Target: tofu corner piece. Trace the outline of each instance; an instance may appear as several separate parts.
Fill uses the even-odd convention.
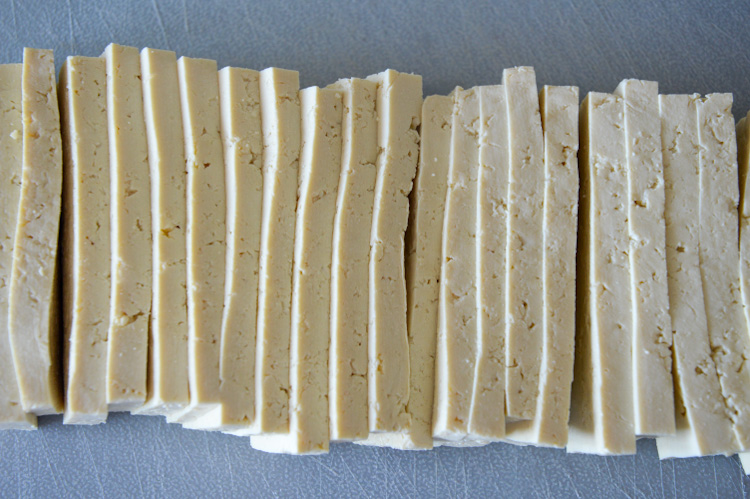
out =
[[[95,424],[105,422],[108,414],[106,386],[107,358],[107,336],[109,321],[111,260],[110,262],[109,167],[105,61],[97,57],[68,57],[61,69],[59,91],[62,136],[64,145],[63,212],[63,297],[65,404],[63,423],[68,424]]]
[[[9,334],[23,411],[40,415],[55,414],[63,411],[62,366],[60,356],[59,278],[57,265],[58,241],[61,213],[62,175],[62,151],[59,113],[53,55],[51,50],[25,48],[22,81],[23,153],[22,179],[15,238],[13,245],[13,258],[9,302]]]
[[[146,400],[147,390],[148,328],[150,319],[152,278],[150,185],[147,142],[144,115],[139,51],[135,48],[111,44],[105,49],[107,106],[110,165],[111,261],[112,267],[109,327],[107,341],[107,358],[106,391],[109,411],[127,411],[139,408]]]
[[[257,450],[298,454],[321,454],[329,451],[328,363],[329,349],[332,243],[333,227],[341,165],[342,141],[342,94],[336,90],[311,87],[300,91],[302,144],[299,169],[300,185],[296,214],[291,317],[289,429],[287,434],[251,436],[251,445]]]
[[[22,82],[23,64],[0,64],[0,157],[4,158],[0,165],[0,177],[3,183],[0,201],[0,280],[3,284],[0,288],[0,344],[0,429],[34,430],[37,426],[37,419],[35,415],[23,411],[8,331],[9,289],[7,284],[11,279],[13,242],[15,236],[21,185],[23,144]]]

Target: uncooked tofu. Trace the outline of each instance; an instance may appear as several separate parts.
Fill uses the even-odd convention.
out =
[[[188,340],[186,278],[186,171],[182,127],[182,118],[176,57],[174,52],[146,48],[141,51],[141,67],[145,122],[151,183],[152,257],[152,302],[150,330],[148,373],[148,394],[146,403],[134,412],[149,415],[168,415],[184,409],[190,401],[188,382]]]
[[[105,422],[108,414],[106,391],[107,353],[107,339],[110,305],[110,230],[109,197],[110,192],[105,61],[101,58],[81,57],[68,57],[60,72],[59,96],[63,142],[65,146],[63,196],[63,278],[64,374],[66,387],[65,406],[63,422],[67,424],[95,424]]]
[[[329,87],[342,93],[343,105],[341,176],[338,184],[336,210],[334,218],[331,281],[329,380],[329,416],[331,441],[361,440],[368,437],[367,344],[368,302],[368,261],[370,248],[369,241],[371,226],[378,149],[377,142],[377,117],[375,107],[377,88],[376,82],[353,78],[339,81]]]
[[[0,429],[9,429],[32,430],[37,426],[36,416],[23,412],[8,331],[8,309],[9,287],[12,265],[12,253],[21,187],[23,140],[22,95],[22,80],[23,66],[19,64],[0,65],[0,156],[3,160],[0,164],[0,176],[3,194],[0,198],[0,319],[0,387]]]
[[[633,421],[631,297],[630,288],[628,213],[627,196],[628,191],[623,99],[617,96],[591,92],[583,101],[581,112],[581,150],[579,157],[581,184],[581,212],[579,231],[576,352],[568,447],[569,452],[609,455],[635,453],[635,434]]]
[[[109,326],[107,341],[107,400],[110,411],[134,410],[144,404],[147,393],[148,329],[151,307],[151,230],[150,185],[147,143],[144,116],[139,51],[135,48],[111,44],[105,49],[107,106],[110,163],[111,261],[111,292]]]
[[[740,232],[740,261],[741,287],[746,323],[750,325],[750,202],[747,197],[750,192],[747,185],[749,177],[750,165],[750,130],[747,117],[740,119],[736,127],[736,132],[738,147],[738,155],[740,198],[739,220]],[[740,453],[739,458],[746,473],[750,472],[750,453]]]
[[[371,432],[396,431],[408,425],[407,405],[409,396],[409,361],[406,311],[405,256],[404,240],[409,211],[409,197],[416,172],[419,150],[419,131],[422,102],[422,80],[420,76],[388,70],[367,78],[377,83],[376,109],[378,118],[378,147],[377,170],[370,241],[369,269],[368,376],[368,423]]]
[[[732,430],[732,422],[727,413],[709,342],[707,321],[699,258],[700,190],[700,147],[697,124],[697,95],[660,95],[659,102],[665,189],[665,224],[669,309],[673,334],[674,382],[676,414],[676,434],[655,439],[660,459],[731,453],[739,448]]]
[[[269,452],[300,454],[318,454],[328,452],[329,447],[328,386],[328,353],[330,323],[329,316],[331,289],[332,236],[342,153],[342,94],[335,90],[312,87],[300,91],[302,143],[299,166],[300,184],[296,215],[294,251],[292,304],[291,312],[289,432],[283,435],[263,435],[250,437],[253,448]]]
[[[59,413],[63,411],[60,347],[59,287],[57,261],[59,227],[61,214],[62,168],[62,149],[53,52],[49,50],[25,48],[22,81],[23,157],[21,188],[14,245],[9,298],[9,335],[23,410],[38,415]]]
[[[564,448],[568,440],[568,425],[573,374],[575,333],[576,246],[579,180],[578,163],[579,135],[579,93],[577,87],[544,86],[540,94],[540,105],[544,130],[545,197],[544,210],[544,306],[542,365],[536,411],[534,420],[510,423],[507,428],[507,439],[517,442]]]

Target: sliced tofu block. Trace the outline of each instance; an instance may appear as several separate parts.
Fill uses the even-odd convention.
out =
[[[111,258],[112,266],[110,312],[107,346],[107,401],[111,411],[133,410],[143,405],[147,394],[148,329],[151,307],[151,230],[150,185],[147,143],[144,116],[139,51],[135,48],[110,44],[105,51],[106,67],[110,165]]]
[[[377,88],[376,82],[353,78],[336,82],[330,87],[339,91],[343,97],[342,150],[341,173],[338,185],[333,234],[331,281],[329,381],[330,437],[332,441],[358,440],[367,438],[369,431],[368,419],[367,362],[368,286],[369,239],[371,227],[378,148],[377,143],[377,117],[375,107]]]
[[[62,149],[53,52],[49,50],[25,48],[24,53],[22,84],[23,145],[22,179],[14,246],[9,298],[9,333],[15,369],[24,411],[40,415],[60,413],[63,409],[60,345],[59,286],[57,263],[58,239],[61,213],[62,169]]]
[[[439,317],[438,322],[433,425],[433,437],[445,440],[462,440],[467,434],[474,382],[478,328],[476,260],[477,250],[476,224],[477,214],[477,184],[479,172],[479,128],[480,116],[479,95],[476,89],[464,90],[458,87],[454,92],[450,161],[442,233],[442,254],[439,296]]]
[[[141,65],[144,111],[151,185],[152,279],[152,304],[149,337],[148,394],[146,403],[134,412],[149,415],[168,415],[184,409],[190,401],[188,382],[188,346],[186,271],[186,174],[177,65],[175,52],[146,48],[141,51]]]
[[[418,128],[420,124],[422,101],[422,80],[420,76],[388,70],[367,78],[377,83],[376,109],[378,118],[378,155],[369,256],[368,391],[368,419],[370,432],[394,431],[403,428],[408,422],[407,406],[409,394],[409,361],[406,313],[405,257],[404,240],[408,219],[410,194],[418,160],[419,144]]]
[[[329,346],[332,245],[333,228],[342,153],[342,94],[335,90],[311,87],[300,91],[302,143],[299,166],[300,186],[296,214],[291,317],[289,431],[283,435],[262,435],[250,437],[252,446],[262,451],[298,454],[318,454],[328,452],[329,446],[328,368]]]
[[[577,153],[579,148],[579,93],[577,87],[565,87],[545,86],[540,93],[540,103],[544,133],[544,163],[545,167],[544,212],[544,310],[542,358],[538,399],[534,420],[509,423],[507,430],[509,440],[544,446],[563,447],[567,444],[574,357],[575,327],[576,256],[579,178]]]
[[[625,147],[624,100],[617,96],[592,92],[584,99],[581,110],[581,151],[579,158],[581,185],[577,295],[577,325],[574,381],[572,392],[568,452],[606,455],[635,453],[632,374],[632,313],[629,260],[627,156]]]
[[[727,454],[739,448],[732,429],[732,422],[726,410],[708,336],[708,327],[701,276],[699,227],[700,223],[700,146],[698,132],[697,107],[698,95],[660,95],[659,102],[665,188],[665,223],[669,309],[673,334],[672,346],[674,363],[673,372],[676,414],[676,433],[671,436],[663,436],[656,439],[659,458],[688,457],[716,454]]]
[[[109,323],[111,274],[109,197],[110,191],[105,61],[101,58],[81,57],[69,57],[61,69],[59,90],[62,136],[64,145],[63,220],[63,280],[64,368],[66,389],[64,419],[65,424],[95,424],[105,422],[108,414],[106,377],[107,369],[107,336]]]
[[[219,84],[216,62],[212,60],[181,57],[178,61],[179,90],[182,111],[187,183],[187,254],[188,371],[190,403],[184,410],[168,416],[168,422],[178,422],[194,430],[207,428],[199,420],[208,413],[220,409],[220,358],[226,247],[226,201],[224,161],[220,130]]]
[[[519,67],[504,70],[503,75],[508,111],[508,126],[510,158],[510,181],[507,254],[506,309],[506,414],[509,420],[534,418],[538,393],[543,344],[543,211],[544,189],[540,188],[544,181],[543,135],[535,73],[531,67]]]
[[[23,66],[19,64],[0,65],[0,156],[3,160],[0,164],[0,178],[2,182],[0,201],[0,320],[0,379],[0,429],[10,429],[31,430],[37,427],[36,416],[23,412],[8,331],[8,313],[9,285],[11,276],[13,243],[15,235],[21,187],[23,143],[22,91]]]

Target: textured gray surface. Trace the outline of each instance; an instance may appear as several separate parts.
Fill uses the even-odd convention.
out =
[[[449,92],[453,86],[499,83],[503,67],[524,64],[536,66],[539,84],[576,84],[585,90],[612,91],[622,78],[635,77],[660,81],[661,92],[734,92],[736,116],[744,115],[750,106],[750,3],[745,2],[693,1],[662,5],[652,1],[606,2],[428,2],[370,1],[244,2],[183,0],[164,2],[97,2],[74,0],[56,2],[0,0],[0,63],[21,61],[22,46],[54,48],[58,64],[69,54],[99,55],[108,42],[172,49],[180,55],[216,58],[219,64],[259,68],[273,65],[300,70],[302,85],[322,85],[344,76],[363,76],[389,67],[423,74],[425,94]],[[0,496],[244,496],[250,494],[273,496],[511,496],[740,497],[750,485],[735,458],[708,458],[658,462],[653,441],[640,441],[638,456],[615,458],[567,455],[563,451],[515,447],[499,444],[477,449],[442,448],[431,452],[412,453],[347,445],[334,446],[330,455],[304,458],[263,454],[252,450],[247,439],[185,430],[159,419],[116,414],[105,425],[94,427],[64,427],[60,417],[40,418],[41,430],[33,433],[0,432]]]

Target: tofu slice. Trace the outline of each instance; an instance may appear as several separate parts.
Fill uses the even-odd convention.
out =
[[[101,58],[83,57],[68,57],[61,70],[59,90],[62,136],[64,145],[63,220],[63,318],[65,335],[64,348],[64,371],[66,387],[65,406],[63,422],[67,424],[95,424],[105,422],[108,414],[106,377],[107,369],[107,337],[109,321],[111,268],[109,199],[110,193],[105,61]]]
[[[668,300],[664,218],[664,180],[660,136],[661,130],[658,107],[658,83],[636,80],[623,80],[614,92],[625,100],[625,126],[627,155],[630,245],[630,253],[633,338],[633,370],[634,421],[636,436],[668,435],[675,433],[675,424],[672,374],[671,333],[671,321],[668,311]]]
[[[187,302],[188,324],[188,372],[190,403],[183,411],[172,414],[166,419],[171,422],[178,422],[191,429],[207,429],[199,420],[209,412],[220,409],[220,372],[221,330],[225,276],[226,236],[226,200],[224,159],[220,131],[219,83],[216,62],[212,60],[181,57],[178,61],[179,92],[181,101],[187,178]]]
[[[660,95],[659,102],[665,188],[665,224],[669,309],[673,333],[672,349],[674,362],[673,371],[675,398],[676,431],[674,435],[657,437],[656,442],[660,459],[731,453],[739,448],[732,429],[732,422],[726,410],[708,336],[708,327],[699,259],[700,245],[699,233],[700,219],[700,144],[698,134],[697,95]]]
[[[422,101],[422,80],[420,76],[389,70],[367,78],[377,83],[376,109],[378,117],[378,148],[377,169],[370,243],[369,267],[368,380],[368,419],[370,432],[396,431],[409,424],[406,409],[409,396],[409,361],[406,313],[405,257],[404,240],[408,219],[410,194],[418,160],[419,144],[418,128],[420,124]]]
[[[188,338],[186,277],[186,168],[184,150],[177,64],[175,52],[145,48],[140,54],[145,123],[151,184],[152,278],[152,304],[149,337],[149,355],[147,381],[148,393],[146,403],[133,412],[146,415],[168,415],[184,409],[190,401],[188,382]]]
[[[3,194],[0,198],[0,300],[0,334],[0,429],[32,430],[37,427],[36,415],[23,412],[8,331],[9,293],[13,254],[12,254],[21,188],[23,141],[22,90],[23,66],[19,64],[0,65],[0,156],[3,160],[0,164],[0,176]]]
[[[508,127],[510,155],[510,201],[507,231],[506,332],[506,414],[509,420],[534,418],[539,387],[543,342],[543,211],[544,190],[539,188],[544,182],[543,136],[535,71],[529,67],[519,67],[504,70],[503,75],[508,111]]]
[[[106,394],[110,411],[124,411],[136,409],[144,404],[147,393],[148,325],[150,320],[151,302],[151,230],[150,185],[147,143],[144,116],[139,51],[135,48],[111,44],[105,49],[110,163],[111,259],[111,292],[109,326],[107,341],[107,357]]]
[[[300,91],[302,143],[299,166],[300,186],[296,214],[294,252],[292,306],[291,311],[289,432],[283,435],[260,435],[250,437],[253,448],[269,452],[300,454],[319,454],[328,452],[329,442],[328,372],[331,282],[332,242],[337,189],[341,168],[342,144],[342,94],[335,90],[311,87]]]
[[[740,247],[740,265],[741,289],[746,323],[750,325],[750,201],[747,197],[750,192],[748,185],[750,166],[750,126],[748,126],[748,118],[744,117],[737,123],[736,132],[738,150],[739,184],[740,203],[739,207]],[[750,453],[745,452],[738,455],[746,473],[750,472]]]
[[[581,148],[579,156],[581,183],[577,295],[576,314],[575,367],[572,393],[568,452],[608,455],[636,453],[635,441],[632,374],[632,313],[629,258],[627,158],[625,146],[624,101],[619,96],[590,92],[583,102],[581,109]]]
[[[377,116],[375,106],[377,87],[375,82],[354,78],[339,81],[329,87],[342,93],[343,105],[341,174],[338,185],[332,244],[329,379],[329,425],[331,441],[364,440],[369,435],[368,414],[367,364],[368,278],[369,239],[372,217],[378,148],[377,137]]]
[[[23,157],[21,188],[14,245],[9,298],[9,335],[23,410],[38,415],[59,413],[63,411],[63,401],[60,350],[59,279],[57,266],[58,238],[61,213],[62,169],[62,146],[53,54],[51,50],[25,48],[22,81]]]
[[[533,420],[514,422],[507,426],[507,438],[515,442],[563,448],[567,444],[574,359],[575,325],[576,257],[579,179],[578,164],[579,134],[579,93],[577,87],[544,86],[540,94],[540,105],[544,130],[544,162],[545,166],[544,209],[544,309],[542,358],[537,406]]]

